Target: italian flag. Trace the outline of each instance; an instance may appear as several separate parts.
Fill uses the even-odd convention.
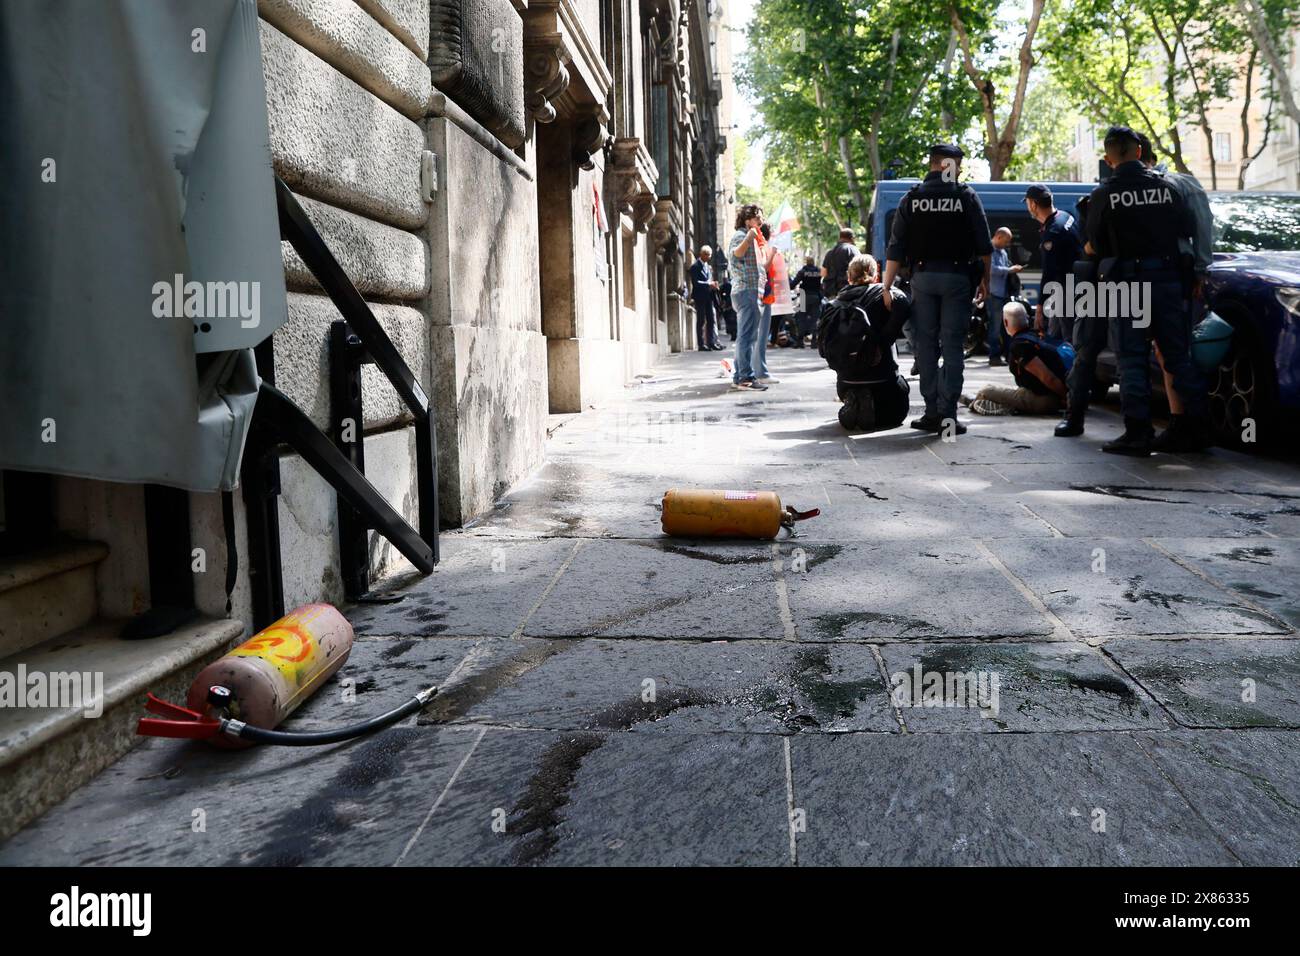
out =
[[[801,227],[793,209],[788,202],[783,201],[770,219],[772,227],[772,235],[771,240],[773,247],[787,253],[792,249],[795,232]]]

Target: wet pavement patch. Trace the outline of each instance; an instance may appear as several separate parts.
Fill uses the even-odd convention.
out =
[[[1265,609],[1294,628],[1300,628],[1300,542],[1292,539],[1276,539],[1263,543],[1249,545],[1209,538],[1158,539],[1159,544],[1224,586],[1241,594],[1253,603]]]
[[[684,548],[682,553],[623,542],[588,542],[527,624],[525,634],[537,636],[603,636],[706,639],[779,638],[785,632],[777,606],[774,568],[769,544],[734,543]]]
[[[484,695],[462,711],[460,719],[521,728],[675,734],[733,732],[780,734],[808,731],[842,732],[851,730],[898,731],[871,648],[858,645],[808,647],[783,641],[699,642],[646,642],[593,639],[556,639],[567,649]]]
[[[967,731],[990,732],[1074,731],[1165,728],[1158,708],[1137,687],[1118,674],[1095,649],[1073,642],[992,644],[987,643],[889,644],[881,649],[895,697],[909,731],[918,733]]]
[[[469,748],[478,731],[470,728],[422,728],[398,726],[369,738],[322,748],[265,747],[242,751],[221,751],[201,743],[156,738],[141,745],[0,848],[0,863],[7,865],[392,865]]]
[[[1263,640],[1239,638],[1174,640],[1109,640],[1103,650],[1169,710],[1180,724],[1189,727],[1216,728],[1281,727],[1300,728],[1300,641],[1293,639]]]
[[[1270,634],[1286,632],[1285,626],[1181,566],[1143,542],[1118,539],[1063,539],[1048,541],[989,541],[989,547],[1076,636],[1147,634]]]
[[[1199,814],[1244,865],[1258,866],[1300,866],[1300,737],[1293,733],[1260,731],[1242,732],[1184,732],[1138,737],[1155,761],[1193,801]]]
[[[802,574],[790,570],[785,574],[791,609],[801,641],[913,640],[926,637],[984,637],[1047,635],[1052,627],[986,558],[974,542],[958,540],[917,544],[846,545],[830,562],[809,564]]]
[[[574,547],[575,541],[558,539],[540,541],[504,540],[492,541],[465,536],[445,536],[443,546],[444,556],[432,575],[423,578],[397,592],[401,599],[393,603],[356,605],[343,609],[358,634],[410,637],[437,635],[510,635],[524,619]]]
[[[956,734],[799,736],[791,740],[795,806],[806,811],[807,831],[796,836],[800,865],[998,865],[1002,866],[1101,865],[1225,865],[1236,861],[1128,733],[1024,734]]]
[[[665,737],[634,733],[562,734],[490,729],[405,860],[413,865],[686,865],[785,864],[790,858],[782,743],[774,736],[721,734]]]

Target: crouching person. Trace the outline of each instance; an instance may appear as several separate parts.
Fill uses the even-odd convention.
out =
[[[895,343],[910,315],[910,299],[896,288],[887,293],[880,284],[878,264],[870,255],[856,255],[849,263],[847,273],[848,284],[822,311],[817,331],[818,351],[837,374],[837,394],[843,403],[838,416],[841,424],[850,431],[876,431],[895,428],[902,424],[909,410],[910,386],[899,373]],[[886,293],[892,297],[892,310],[883,304]]]
[[[1041,338],[1030,329],[1031,323],[1024,306],[1018,302],[1010,302],[1003,309],[1004,326],[1010,339],[1008,364],[1017,387],[985,386],[970,404],[971,412],[983,415],[1029,414],[1036,415],[1057,414],[1064,405],[1067,394],[1067,376],[1074,357],[1073,348],[1057,339]]]

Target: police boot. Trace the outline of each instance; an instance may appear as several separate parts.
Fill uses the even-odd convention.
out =
[[[1104,452],[1135,457],[1145,457],[1151,455],[1151,449],[1153,430],[1148,420],[1125,417],[1125,432],[1119,437],[1101,446]]]
[[[1207,424],[1201,419],[1186,415],[1172,415],[1169,426],[1152,441],[1152,450],[1161,452],[1172,453],[1205,451],[1213,442]]]
[[[1075,437],[1083,434],[1085,415],[1084,411],[1067,410],[1063,420],[1054,428],[1054,436],[1059,437]]]

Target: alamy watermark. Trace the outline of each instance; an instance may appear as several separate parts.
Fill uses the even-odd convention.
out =
[[[1000,712],[1000,680],[998,672],[984,670],[961,672],[924,670],[921,664],[917,662],[910,671],[900,671],[890,675],[891,699],[895,706],[912,708],[959,707],[979,710],[983,718],[996,718]]]
[[[183,317],[193,319],[238,318],[242,328],[257,328],[260,324],[260,282],[256,281],[185,281],[182,274],[176,273],[171,282],[159,281],[152,286],[153,299],[152,312],[156,318],[174,318]]]
[[[1044,313],[1056,317],[1079,318],[1131,319],[1134,328],[1148,328],[1151,323],[1152,290],[1150,282],[1134,281],[1076,281],[1074,275],[1068,273],[1064,282],[1050,281],[1043,284],[1041,291]]]
[[[53,708],[81,710],[84,718],[97,718],[102,715],[104,706],[104,672],[29,671],[25,663],[18,663],[15,672],[0,671],[0,708]]]

